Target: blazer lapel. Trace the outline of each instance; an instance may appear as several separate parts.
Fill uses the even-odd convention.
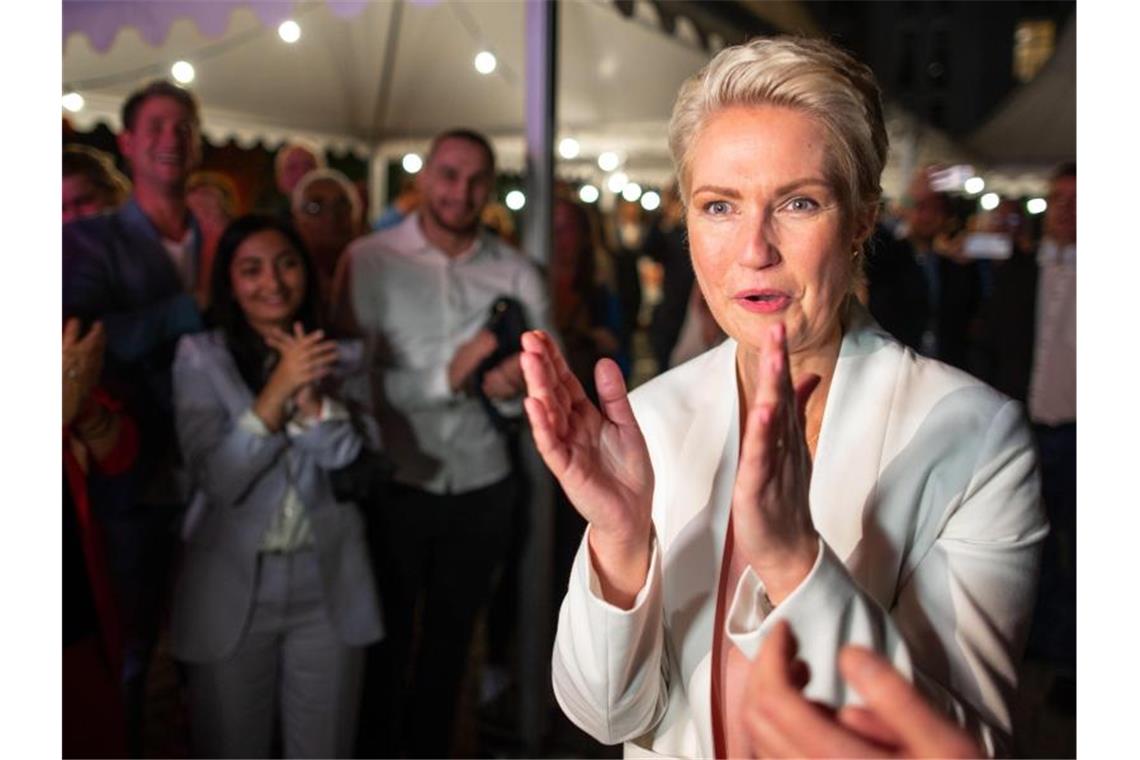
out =
[[[689,695],[689,705],[704,753],[711,752],[710,664],[718,582],[737,464],[739,435],[738,396],[735,363],[737,343],[730,339],[717,348],[701,375],[690,376],[689,414],[679,415],[688,428],[674,431],[681,439],[672,477],[672,493],[664,514],[662,542],[667,551],[666,562],[673,569],[665,571],[666,623],[670,630],[669,640],[680,648],[671,652]]]
[[[883,466],[884,446],[892,421],[891,414],[899,381],[901,352],[892,348],[891,340],[857,301],[850,299],[845,312],[845,333],[826,405],[809,495],[813,520],[819,533],[839,558],[858,576],[858,563],[852,557],[866,530],[873,529],[865,519],[851,520],[851,514],[867,515],[876,495],[876,484]],[[879,596],[874,588],[867,588],[872,594]]]

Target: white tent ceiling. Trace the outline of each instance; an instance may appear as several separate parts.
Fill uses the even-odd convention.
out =
[[[70,117],[81,130],[101,121],[116,129],[121,100],[143,81],[166,74],[172,61],[185,58],[195,65],[196,77],[191,87],[202,103],[205,134],[213,142],[262,143],[271,148],[289,137],[303,135],[333,149],[387,158],[409,149],[422,149],[432,134],[448,126],[465,125],[493,136],[503,168],[518,171],[523,165],[524,4],[520,2],[367,2],[351,15],[322,3],[295,3],[293,16],[303,28],[301,40],[288,46],[252,7],[236,5],[222,34],[209,36],[191,18],[176,19],[156,48],[137,27],[123,27],[105,52],[96,48],[89,35],[73,33],[65,40],[63,74],[65,87],[79,91],[87,101],[84,110]],[[661,183],[669,174],[664,127],[679,84],[708,60],[691,29],[682,23],[672,38],[654,26],[652,6],[639,4],[632,18],[623,17],[610,2],[560,2],[558,132],[582,142],[582,158],[561,168],[574,176],[594,176],[593,161],[602,150],[615,150],[626,157],[626,172],[646,182]],[[478,74],[471,63],[481,49],[493,50],[500,64],[490,76]],[[393,55],[391,70],[385,68],[385,55]],[[390,35],[394,16],[398,32]]]
[[[457,0],[307,0],[299,2],[272,0],[64,0],[63,86],[83,94],[87,106],[69,117],[81,131],[100,123],[118,129],[118,110],[125,96],[144,81],[169,74],[169,65],[180,58],[193,62],[197,75],[191,87],[202,103],[205,136],[213,143],[261,144],[271,149],[292,137],[306,137],[332,150],[374,158],[374,182],[382,182],[385,160],[424,149],[432,133],[463,124],[491,135],[503,170],[524,169],[524,3],[519,0],[464,2]],[[608,0],[565,0],[559,4],[558,136],[575,136],[583,148],[578,160],[558,162],[559,175],[599,183],[604,179],[594,160],[602,151],[613,150],[624,158],[623,170],[642,185],[663,185],[671,178],[665,127],[678,86],[710,58],[693,23],[677,18],[672,35],[663,32],[653,4],[638,0],[627,18]],[[888,195],[897,197],[912,168],[928,161],[970,163],[979,157],[887,104],[893,152],[882,182]],[[303,28],[300,41],[290,46],[277,37],[276,24],[291,15]],[[491,75],[478,74],[472,60],[481,49],[493,50],[500,64]],[[1024,176],[1006,171],[1015,186],[1040,185],[1041,169]],[[713,35],[709,39],[714,50],[724,43]]]

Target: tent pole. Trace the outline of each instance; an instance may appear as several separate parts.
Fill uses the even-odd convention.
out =
[[[520,563],[518,608],[519,702],[518,726],[525,756],[538,757],[546,734],[550,707],[553,703],[550,676],[552,602],[551,598],[552,576],[554,490],[551,476],[537,453],[529,429],[521,433],[520,449],[530,485],[530,528]],[[526,210],[522,240],[525,252],[542,264],[549,262],[552,248],[553,144],[556,125],[557,29],[558,4],[556,0],[527,0],[525,8],[525,40]]]

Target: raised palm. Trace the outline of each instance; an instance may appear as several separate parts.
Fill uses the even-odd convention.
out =
[[[535,331],[524,334],[521,362],[527,386],[525,404],[538,450],[576,509],[588,521],[595,536],[603,536],[611,542],[647,546],[650,533],[650,517],[654,478],[644,438],[633,414],[619,368],[612,360],[602,359],[595,370],[601,410],[590,401],[559,350],[547,334]]]

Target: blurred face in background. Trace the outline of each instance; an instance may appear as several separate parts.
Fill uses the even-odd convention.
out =
[[[468,139],[450,138],[439,143],[420,174],[418,182],[421,193],[420,209],[425,223],[440,228],[450,234],[461,236],[475,234],[480,223],[480,215],[494,188],[494,171],[492,162],[484,147]]]
[[[321,270],[330,275],[334,272],[338,258],[354,237],[356,232],[350,199],[344,187],[334,179],[322,178],[309,183],[305,188],[300,208],[294,210],[294,222],[297,230],[317,265]]]
[[[300,180],[309,172],[319,167],[315,156],[306,148],[299,146],[293,146],[285,149],[287,152],[277,168],[276,181],[278,190],[287,197],[291,197],[293,191]]]
[[[276,230],[263,230],[248,237],[236,250],[230,268],[231,284],[235,298],[250,325],[262,335],[276,326],[290,332],[289,326],[304,300],[306,285],[305,268],[301,253],[295,249],[286,237]]]
[[[588,232],[583,230],[573,206],[568,201],[560,200],[554,205],[553,216],[554,248],[549,270],[552,291],[556,294],[568,290],[573,290],[574,280],[578,265],[578,258],[586,245]]]
[[[134,184],[144,188],[168,191],[181,191],[191,172],[198,164],[201,150],[198,124],[190,110],[180,102],[170,97],[154,96],[144,101],[135,115],[134,124],[118,135],[119,150],[129,163]]]
[[[1046,236],[1061,244],[1067,244],[1076,242],[1076,176],[1061,176],[1052,182],[1045,212],[1044,231]]]
[[[81,174],[75,174],[62,177],[62,222],[67,223],[73,220],[97,214],[108,207],[104,197],[87,177]]]
[[[187,205],[202,228],[220,233],[232,219],[232,215],[227,208],[227,200],[223,192],[220,188],[207,184],[202,184],[189,190],[187,194]]]
[[[947,200],[932,189],[926,175],[923,171],[909,186],[904,217],[907,222],[911,239],[927,244],[944,231],[948,218]]]

